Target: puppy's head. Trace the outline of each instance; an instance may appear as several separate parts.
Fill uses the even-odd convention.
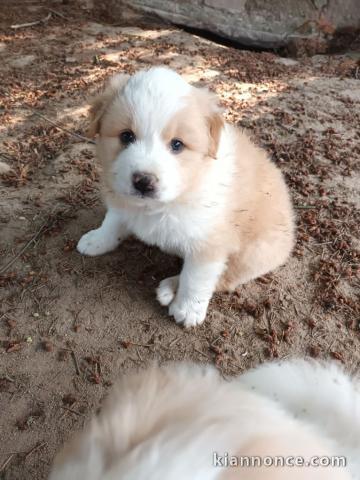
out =
[[[223,120],[215,96],[206,90],[193,87],[172,70],[161,67],[156,67],[146,71],[140,71],[133,76],[119,75],[114,77],[101,95],[94,100],[90,112],[90,132],[92,136],[98,135],[97,147],[99,156],[103,164],[106,185],[114,194],[144,201],[170,202],[190,190],[196,189],[204,177],[204,172],[216,156]]]

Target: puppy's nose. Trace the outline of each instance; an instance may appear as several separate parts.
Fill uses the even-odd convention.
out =
[[[143,195],[151,195],[156,190],[156,186],[158,181],[158,179],[155,175],[147,173],[141,172],[137,172],[133,174],[132,180],[134,188]]]

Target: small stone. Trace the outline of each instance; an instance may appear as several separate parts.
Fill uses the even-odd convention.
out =
[[[61,361],[65,361],[68,356],[68,351],[66,350],[61,349],[58,353],[58,360]]]
[[[65,405],[72,406],[75,402],[76,404],[77,399],[76,398],[73,394],[70,393],[63,396],[62,400]]]
[[[52,352],[54,349],[54,344],[53,346],[52,342],[48,341],[44,341],[42,345],[45,351],[50,352]]]
[[[296,60],[289,58],[280,57],[275,60],[275,61],[280,64],[287,66],[293,66],[298,64],[298,60],[297,62]]]
[[[311,346],[309,349],[309,353],[311,357],[315,358],[319,357],[320,353],[320,349],[319,346],[315,345],[316,346]]]
[[[10,172],[11,168],[10,166],[3,162],[0,162],[0,174],[4,174]]]
[[[7,326],[11,329],[15,328],[16,325],[16,321],[12,319],[8,319],[7,322]]]
[[[11,61],[11,66],[15,67],[16,68],[23,68],[29,65],[35,61],[36,57],[35,55],[21,55],[23,56],[19,56]]]

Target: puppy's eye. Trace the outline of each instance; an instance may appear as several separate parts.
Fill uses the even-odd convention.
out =
[[[170,143],[170,147],[173,153],[180,153],[185,147],[184,143],[180,140],[176,138],[173,138]]]
[[[121,142],[124,146],[128,146],[130,144],[135,142],[136,141],[136,137],[134,133],[130,130],[126,130],[122,132],[121,132],[119,137]]]

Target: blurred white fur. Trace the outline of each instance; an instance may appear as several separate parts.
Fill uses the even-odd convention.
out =
[[[88,427],[66,446],[55,461],[50,480],[116,480],[185,480],[237,479],[256,480],[284,480],[290,477],[294,480],[341,480],[360,479],[360,400],[359,383],[351,379],[336,365],[296,360],[262,365],[229,382],[224,381],[213,367],[186,364],[153,367],[135,375],[122,378],[107,399],[99,416],[93,418]],[[213,452],[221,456],[225,454],[240,456],[302,456],[308,459],[314,456],[346,456],[347,468],[316,467],[250,468],[213,466]]]

